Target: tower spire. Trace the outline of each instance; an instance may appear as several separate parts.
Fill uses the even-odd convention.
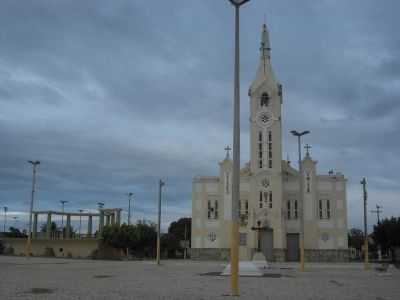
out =
[[[267,28],[266,23],[264,23],[262,27],[261,43],[260,50],[261,58],[265,60],[268,59],[270,59],[270,50],[271,50],[270,46],[268,29]]]
[[[279,83],[278,82],[275,77],[271,64],[271,57],[270,53],[271,51],[269,35],[268,29],[265,23],[262,26],[261,36],[260,51],[260,56],[259,65],[257,70],[256,77],[252,83],[250,87],[250,92],[255,90],[266,81],[269,81],[271,85],[275,85]]]

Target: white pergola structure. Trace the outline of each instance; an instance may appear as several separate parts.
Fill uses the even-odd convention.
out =
[[[51,232],[52,216],[57,215],[66,216],[65,234],[62,238],[68,239],[72,239],[71,228],[71,217],[87,217],[88,219],[87,233],[86,237],[91,238],[96,238],[92,233],[93,229],[93,217],[98,217],[99,219],[98,231],[101,235],[104,226],[113,225],[121,225],[121,208],[101,208],[98,213],[84,212],[71,212],[49,211],[32,211],[33,221],[32,235],[32,239],[38,238],[38,227],[37,229],[39,215],[47,215],[47,228],[45,238],[48,239],[52,239],[52,230]]]

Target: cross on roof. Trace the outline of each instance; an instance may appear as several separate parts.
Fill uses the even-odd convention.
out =
[[[309,156],[310,155],[309,151],[312,147],[308,144],[307,143],[305,147],[304,147],[306,150],[306,155]]]
[[[230,145],[227,146],[223,149],[227,152],[226,155],[226,159],[229,159],[230,157],[230,150],[233,150],[228,146]]]

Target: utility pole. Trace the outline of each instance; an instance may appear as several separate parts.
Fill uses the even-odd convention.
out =
[[[377,215],[377,223],[379,226],[380,222],[380,215],[382,212],[381,207],[382,209],[382,206],[376,205],[376,210],[372,210],[369,212],[374,213],[378,214]]]
[[[158,216],[157,235],[157,258],[156,256],[157,265],[160,265],[160,238],[161,220],[161,204],[162,188],[165,184],[165,182],[163,182],[160,178],[159,183],[159,188],[158,207]]]
[[[132,224],[131,223],[131,199],[133,195],[133,193],[131,192],[129,193],[128,194],[128,225]]]
[[[7,216],[8,207],[6,206],[4,206],[4,230],[3,230],[5,234],[6,230]]]
[[[382,209],[382,206],[376,205],[376,210],[372,210],[369,212],[374,213],[378,214],[377,215],[377,224],[379,227],[380,221],[380,213],[382,212],[381,207]],[[377,247],[378,249],[378,260],[381,261],[382,261],[382,252],[381,247],[378,243]]]
[[[310,131],[306,130],[308,131],[299,132],[295,130],[292,130],[291,133],[298,138],[298,153],[299,175],[299,200],[300,222],[300,271],[303,272],[305,268],[304,265],[305,258],[304,241],[304,211],[303,198],[304,200],[303,193],[303,174],[301,156],[302,158],[301,151],[301,137],[305,135],[310,133]],[[308,148],[307,151],[308,153]]]
[[[63,214],[64,212],[64,207],[65,203],[67,203],[69,202],[65,200],[61,200],[60,202],[62,205],[62,212]],[[62,224],[63,226],[63,216],[64,216],[62,213]]]
[[[31,160],[27,162],[31,164],[32,164],[33,168],[32,190],[31,195],[31,199],[29,217],[28,235],[26,251],[26,255],[27,257],[31,255],[31,249],[32,229],[32,216],[34,200],[35,191],[36,183],[36,169],[37,167],[40,163],[40,161],[31,161]]]
[[[366,185],[367,183],[365,178],[363,178],[361,182],[360,182],[363,187],[363,191],[364,209],[364,253],[364,269],[367,270],[369,269],[368,247],[368,242],[367,223],[367,194]]]
[[[185,220],[184,229],[184,259],[186,259],[187,247],[187,224]]]

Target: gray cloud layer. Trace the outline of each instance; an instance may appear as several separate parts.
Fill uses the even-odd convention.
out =
[[[126,193],[132,191],[136,193],[135,209],[136,217],[153,218],[155,210],[157,179],[163,177],[167,182],[166,193],[167,221],[191,213],[191,178],[197,174],[217,174],[217,161],[224,157],[223,147],[231,141],[233,34],[233,11],[227,1],[204,0],[178,1],[5,1],[0,4],[0,132],[1,139],[0,174],[0,205],[8,205],[13,212],[27,211],[32,170],[25,160],[36,159],[43,161],[39,171],[37,207],[56,209],[60,207],[59,200],[69,200],[68,209],[93,209],[98,201],[106,202],[107,206],[126,207]],[[257,63],[260,32],[265,13],[271,36],[273,64],[277,75],[284,87],[284,149],[293,159],[296,151],[294,141],[287,133],[290,129],[310,129],[313,133],[305,140],[313,145],[313,157],[319,161],[319,170],[324,173],[333,168],[344,172],[349,179],[349,206],[350,224],[360,226],[362,206],[359,181],[363,175],[369,179],[370,205],[378,203],[384,206],[385,215],[399,214],[398,196],[400,191],[399,176],[400,96],[400,39],[396,32],[400,25],[396,14],[400,9],[399,1],[310,1],[270,1],[252,0],[242,11],[242,136],[243,161],[248,160],[248,113],[247,88],[254,76]]]

